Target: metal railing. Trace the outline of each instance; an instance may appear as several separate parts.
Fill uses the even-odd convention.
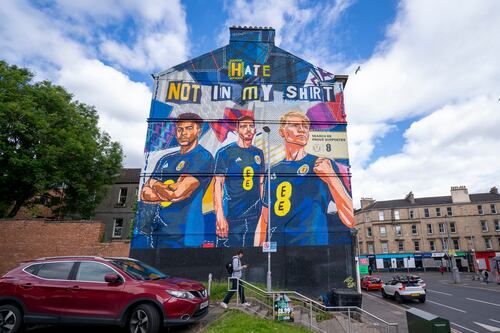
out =
[[[352,333],[356,332],[369,333],[398,333],[398,323],[390,323],[358,307],[352,306],[337,307],[327,306],[306,296],[294,291],[276,291],[268,292],[261,288],[242,279],[229,277],[228,280],[228,291],[234,291],[236,294],[236,302],[238,306],[241,302],[239,291],[240,285],[244,288],[247,299],[252,301],[252,306],[248,307],[247,310],[263,317],[268,318],[271,314],[273,319],[276,317],[274,302],[277,298],[286,296],[293,308],[293,321],[302,325],[316,332],[341,332]],[[232,289],[232,279],[236,280],[236,289]]]

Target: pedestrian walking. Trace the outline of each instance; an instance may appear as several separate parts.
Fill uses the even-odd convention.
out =
[[[373,271],[373,267],[372,264],[369,264],[368,269],[369,275],[372,275]]]
[[[248,267],[248,265],[241,265],[241,259],[243,256],[243,251],[238,249],[237,255],[233,256],[231,261],[232,271],[231,276],[232,286],[231,291],[228,292],[224,299],[220,304],[223,308],[227,308],[230,300],[234,294],[237,288],[238,289],[238,293],[241,303],[245,306],[250,306],[250,303],[246,302],[243,285],[237,281],[242,278],[242,270]]]
[[[487,270],[484,270],[483,273],[483,280],[487,285],[489,282],[489,274]]]
[[[439,268],[439,273],[440,271],[441,275],[444,275],[445,268],[443,268],[445,267],[441,265]]]

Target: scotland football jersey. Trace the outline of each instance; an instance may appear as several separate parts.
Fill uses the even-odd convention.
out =
[[[235,142],[220,149],[217,153],[215,159],[215,174],[225,176],[224,185],[224,189],[223,206],[226,219],[243,219],[245,218],[259,216],[261,211],[260,188],[260,178],[264,173],[265,169],[263,151],[253,146],[246,148],[241,148]]]
[[[328,245],[327,209],[332,197],[326,184],[313,171],[315,163],[318,157],[313,155],[307,155],[299,161],[288,161],[284,160],[271,167],[271,226],[273,230],[272,241],[287,245]],[[264,204],[267,205],[267,196],[264,194]],[[266,178],[266,190],[267,188],[267,176]]]
[[[195,177],[200,183],[196,190],[187,198],[181,201],[173,203],[169,202],[163,202],[159,204],[157,218],[159,223],[154,223],[161,226],[157,233],[158,237],[158,246],[173,247],[196,247],[201,246],[204,240],[204,222],[202,211],[202,199],[205,192],[211,181],[214,168],[214,160],[211,154],[199,144],[187,154],[181,154],[179,151],[166,155],[159,160],[151,177],[167,184],[172,184],[176,182],[182,174],[186,174]]]

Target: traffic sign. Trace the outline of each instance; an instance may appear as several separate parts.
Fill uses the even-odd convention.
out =
[[[277,252],[277,242],[264,242],[262,248],[264,253],[265,252]]]

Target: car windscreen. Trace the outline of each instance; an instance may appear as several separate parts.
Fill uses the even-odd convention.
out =
[[[381,281],[381,279],[379,278],[371,278],[370,281],[372,283],[380,283]]]
[[[109,261],[114,265],[126,272],[130,277],[140,280],[156,280],[169,278],[169,276],[150,266],[142,262],[134,260],[124,259],[113,259]]]

